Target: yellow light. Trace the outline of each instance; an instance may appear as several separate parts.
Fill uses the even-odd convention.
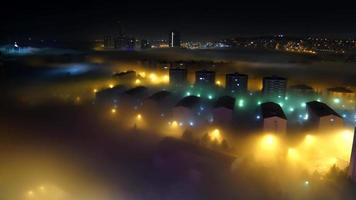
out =
[[[221,81],[217,80],[216,83],[216,85],[220,86],[221,85]]]
[[[115,86],[112,84],[107,85],[110,87],[108,88],[113,88]]]
[[[260,145],[261,145],[260,148],[262,148],[264,150],[276,150],[277,146],[278,143],[277,138],[275,135],[271,134],[267,134],[262,137]]]
[[[218,141],[216,142],[221,143],[223,139],[219,129],[214,129],[209,135],[210,140],[213,141]]]
[[[155,73],[151,73],[149,76],[150,80],[153,82],[157,82],[158,77],[157,76]]]
[[[139,75],[144,78],[146,77],[146,73],[144,72],[140,72]]]
[[[315,137],[309,134],[305,136],[305,143],[308,145],[310,145],[314,143],[315,139]]]
[[[111,111],[112,114],[115,114],[116,113],[116,109],[114,108],[112,108]]]
[[[298,160],[299,156],[297,150],[293,148],[289,148],[288,151],[288,159],[289,159],[293,161],[294,161]]]
[[[137,120],[141,120],[142,119],[142,115],[141,114],[137,114],[136,118]]]
[[[98,90],[97,89],[93,89],[93,93],[97,93]]]
[[[135,84],[139,85],[140,83],[141,85],[141,80],[137,79],[135,80]]]
[[[33,196],[34,194],[35,193],[31,190],[30,190],[27,192],[28,196]]]
[[[39,189],[41,191],[45,191],[45,187],[44,186],[40,186]]]
[[[168,75],[164,75],[163,78],[163,82],[169,82],[169,76]]]
[[[353,137],[353,135],[352,131],[348,130],[344,130],[342,133],[342,138],[346,141],[352,141]]]
[[[275,139],[273,135],[266,135],[264,139],[264,144],[269,145],[273,145],[275,143]]]
[[[171,124],[171,127],[174,128],[178,127],[178,125],[177,121],[173,121]]]

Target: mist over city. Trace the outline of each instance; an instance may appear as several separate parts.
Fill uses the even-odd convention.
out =
[[[23,200],[190,200],[242,199],[253,200],[323,200],[356,199],[356,141],[355,137],[356,115],[356,29],[352,25],[356,20],[355,9],[340,3],[274,2],[263,3],[255,2],[174,2],[152,1],[102,2],[94,1],[10,2],[5,5],[1,16],[3,23],[0,30],[0,164],[0,199]]]

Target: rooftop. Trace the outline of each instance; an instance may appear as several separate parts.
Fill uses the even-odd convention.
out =
[[[330,88],[326,89],[329,91],[327,92],[332,92],[347,93],[355,93],[353,91],[347,88],[343,87],[333,87],[335,88]]]
[[[193,107],[198,105],[199,104],[201,99],[199,98],[201,97],[193,96],[188,96],[186,97],[185,97],[179,101],[176,105],[176,106],[180,106],[189,108],[193,108]]]
[[[152,100],[153,100],[158,102],[167,97],[171,95],[171,92],[166,91],[162,90],[164,91],[160,91],[155,93],[148,98]]]
[[[278,117],[285,119],[287,119],[285,114],[279,104],[273,103],[275,102],[267,102],[262,104],[261,103],[262,114],[263,118]]]
[[[233,110],[235,105],[235,98],[234,98],[230,96],[224,96],[220,97],[216,102],[215,101],[214,108],[218,108],[222,107],[227,108]]]
[[[312,110],[314,113],[320,117],[324,116],[333,115],[340,117],[342,117],[326,104],[321,102],[315,101],[310,101],[312,102],[308,102],[307,105],[308,109]]]

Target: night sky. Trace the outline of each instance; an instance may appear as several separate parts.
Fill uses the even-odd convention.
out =
[[[204,1],[147,1],[143,2],[137,1],[82,1],[54,0],[45,2],[39,1],[11,2],[1,6],[1,37],[5,40],[19,39],[28,37],[46,39],[80,40],[99,39],[105,34],[115,31],[117,22],[120,21],[125,32],[138,38],[157,39],[166,39],[168,30],[176,29],[182,31],[182,40],[195,40],[218,39],[239,36],[254,36],[276,34],[280,33],[298,36],[315,35],[334,37],[356,37],[356,13],[352,6],[338,2],[327,3],[326,1],[321,3],[302,1],[275,1],[271,2],[245,1],[216,1],[212,3]]]

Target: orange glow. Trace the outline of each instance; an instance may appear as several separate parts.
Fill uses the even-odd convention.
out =
[[[137,114],[136,118],[137,120],[141,120],[142,119],[142,115],[141,114]]]
[[[210,140],[214,142],[215,141],[219,143],[220,144],[223,140],[223,138],[221,134],[219,129],[214,129],[213,131],[209,133],[209,136]]]

